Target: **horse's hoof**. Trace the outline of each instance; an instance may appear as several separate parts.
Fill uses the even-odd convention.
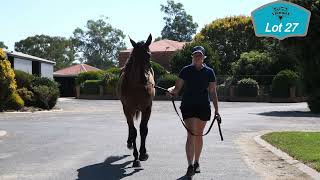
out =
[[[137,167],[141,167],[141,164],[139,160],[135,160],[134,162],[133,160],[133,166],[132,167],[136,168]]]
[[[139,160],[142,161],[146,161],[149,157],[150,156],[146,153],[141,153],[139,157]]]
[[[133,148],[133,143],[127,143],[127,148],[130,150],[134,149]]]

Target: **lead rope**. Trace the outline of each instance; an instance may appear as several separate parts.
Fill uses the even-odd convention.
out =
[[[205,136],[210,132],[215,121],[216,119],[218,122],[218,127],[221,140],[222,141],[224,140],[223,137],[220,124],[221,124],[221,117],[219,115],[215,115],[209,128],[205,134],[200,134],[202,135],[194,134],[190,129],[189,130],[179,114],[174,101],[174,99],[172,96],[171,101],[172,103],[175,110],[175,111],[184,127],[191,135],[196,136]],[[159,86],[156,86],[154,87],[159,89],[170,93],[168,90]]]

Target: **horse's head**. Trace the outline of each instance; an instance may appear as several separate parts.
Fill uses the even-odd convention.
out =
[[[133,47],[133,49],[131,53],[131,58],[133,58],[135,62],[136,63],[140,64],[143,66],[150,66],[150,59],[151,55],[149,47],[150,43],[151,45],[152,38],[151,34],[150,34],[146,42],[142,41],[141,41],[137,43],[130,38],[130,41]]]
[[[151,45],[152,38],[151,34],[150,34],[146,42],[141,41],[137,43],[130,38],[130,41],[133,47],[133,49],[129,58],[126,63],[124,68],[125,76],[126,79],[132,82],[139,82],[143,83],[147,82],[149,78],[149,74],[152,70],[150,60],[151,55],[149,47],[150,43]]]

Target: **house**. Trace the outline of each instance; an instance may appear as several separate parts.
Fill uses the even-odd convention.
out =
[[[170,61],[172,57],[172,56],[176,51],[181,50],[186,43],[187,42],[181,42],[169,40],[165,39],[166,40],[162,40],[151,43],[149,47],[151,52],[151,58],[153,61],[158,63],[163,66],[166,70],[170,71]],[[120,67],[124,66],[127,60],[128,59],[133,48],[125,50],[121,51],[120,51],[118,59],[119,63],[119,67]]]
[[[7,55],[8,59],[11,63],[11,67],[15,70],[19,70],[41,77],[45,77],[53,79],[53,68],[56,63],[53,61],[33,56],[19,52],[4,50]]]
[[[63,97],[75,97],[76,95],[76,91],[75,89],[76,85],[75,78],[82,72],[94,71],[98,71],[101,69],[96,68],[86,64],[78,64],[62,69],[61,69],[53,73],[54,79],[54,80],[60,84],[59,89],[60,87],[60,96]]]

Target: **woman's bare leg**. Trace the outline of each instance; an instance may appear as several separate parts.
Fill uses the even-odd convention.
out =
[[[203,137],[201,136],[195,136],[194,140],[195,154],[195,162],[199,162],[199,160],[201,153],[203,145]],[[197,118],[197,119],[193,120],[197,123],[195,123],[196,134],[203,134],[204,129],[206,124],[206,121],[203,121]]]
[[[194,158],[195,154],[195,136],[192,136],[188,131],[187,139],[185,147],[187,159],[188,161],[188,165],[192,165],[193,163]],[[194,134],[195,128],[195,118],[189,118],[185,120],[186,125],[188,129],[192,131]]]

